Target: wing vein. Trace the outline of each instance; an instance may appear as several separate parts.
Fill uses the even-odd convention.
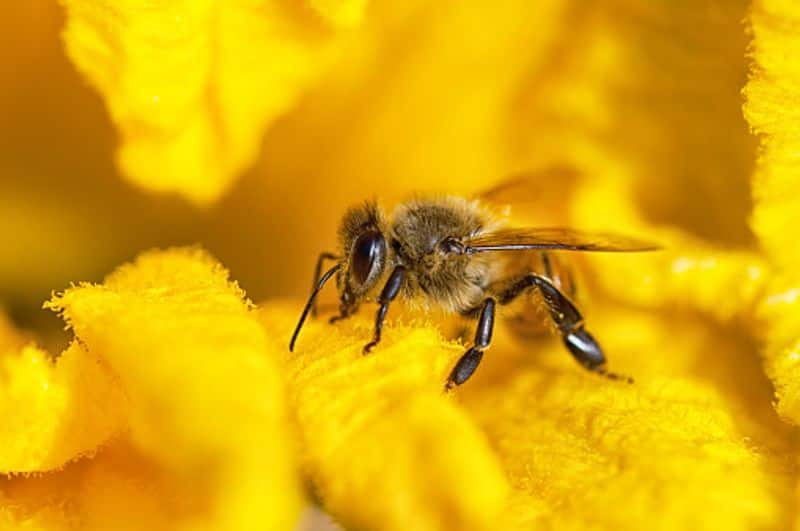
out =
[[[472,254],[482,252],[532,250],[555,250],[601,252],[640,252],[658,250],[660,246],[646,241],[626,236],[609,233],[596,233],[560,227],[545,227],[543,228],[504,228],[480,234],[466,240],[464,244],[466,254]]]

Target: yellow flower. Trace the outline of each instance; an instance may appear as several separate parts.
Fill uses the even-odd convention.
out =
[[[13,317],[35,330],[23,332],[0,320],[0,472],[0,525],[10,529],[294,529],[303,504],[317,504],[347,529],[799,529],[797,457],[800,257],[791,232],[798,213],[798,121],[800,9],[790,0],[720,2],[520,0],[490,4],[316,0],[305,2],[166,2],[65,0],[64,44],[69,58],[103,98],[113,130],[75,76],[55,75],[57,91],[38,93],[45,72],[65,72],[51,10],[25,6],[43,25],[23,24],[9,34],[31,46],[43,34],[49,68],[24,69],[25,59],[15,61],[21,82],[0,84],[0,98],[13,122],[15,152],[0,193],[0,225],[14,229],[13,244],[0,246],[0,287]],[[360,353],[373,328],[371,310],[332,326],[323,317],[308,323],[295,353],[286,352],[315,253],[332,245],[336,221],[347,204],[375,195],[388,206],[410,193],[441,191],[469,195],[521,170],[534,176],[532,197],[515,197],[514,221],[627,232],[661,242],[665,250],[647,255],[571,256],[582,275],[578,300],[616,371],[635,376],[634,386],[612,382],[581,371],[556,340],[519,341],[501,326],[475,377],[452,394],[442,392],[445,378],[465,347],[430,317],[392,308],[382,344],[368,357]],[[197,248],[147,252],[98,283],[73,286],[46,304],[64,317],[75,339],[53,360],[60,336],[33,310],[51,289],[99,275],[141,249],[198,240],[217,254],[259,304],[256,310],[218,262]],[[202,211],[118,185],[101,156],[111,151],[113,131],[120,134],[119,167],[125,177],[149,191],[171,191],[211,208]],[[59,141],[28,146],[40,134]]]
[[[33,346],[5,356],[1,407],[5,417],[0,462],[4,473],[50,472],[39,477],[6,479],[2,488],[2,523],[11,528],[33,526],[43,529],[289,529],[296,520],[300,499],[294,470],[280,378],[273,359],[265,356],[267,338],[239,288],[227,280],[227,272],[205,254],[195,249],[148,253],[108,277],[102,286],[79,285],[54,298],[46,305],[61,312],[77,338],[55,363]],[[97,456],[70,463],[88,454]]]
[[[118,155],[124,174],[136,183],[153,190],[178,192],[198,203],[212,202],[229,187],[234,177],[254,162],[263,133],[269,123],[290,107],[324,65],[331,45],[333,30],[311,19],[313,13],[303,13],[304,6],[291,7],[278,1],[254,2],[228,2],[215,0],[163,2],[84,0],[62,0],[69,15],[64,39],[71,58],[105,97],[109,111],[121,133],[123,142]],[[353,25],[359,20],[364,0],[309,2],[333,27]]]
[[[593,320],[595,328],[606,331],[609,350],[618,354],[614,364],[636,374],[639,382],[633,386],[605,381],[579,371],[557,343],[538,345],[536,352],[501,337],[487,355],[476,376],[453,397],[442,394],[443,382],[464,347],[441,342],[429,327],[395,325],[387,331],[384,346],[365,358],[360,349],[369,333],[371,320],[360,318],[339,328],[316,323],[304,330],[303,345],[287,364],[289,396],[302,436],[304,465],[327,509],[350,529],[490,529],[513,527],[639,529],[658,514],[657,528],[731,528],[782,527],[786,522],[791,477],[784,427],[769,421],[769,408],[748,406],[735,390],[720,389],[711,378],[718,357],[698,369],[696,357],[719,335],[686,318],[657,323],[648,312],[604,308],[612,317]],[[286,305],[272,305],[263,311],[265,326],[284,341],[295,323]],[[758,374],[757,365],[750,363],[751,374],[721,367],[733,386]],[[745,356],[746,349],[733,337],[716,346],[722,353]],[[646,355],[658,339],[666,356]],[[680,341],[675,341],[675,325],[684,329]],[[498,472],[498,461],[505,471],[505,480]],[[509,484],[514,495],[503,498]],[[730,500],[747,500],[732,506]]]

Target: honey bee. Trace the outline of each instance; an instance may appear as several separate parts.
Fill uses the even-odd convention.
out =
[[[447,391],[472,377],[492,339],[496,309],[528,295],[539,297],[555,330],[572,356],[586,369],[613,379],[632,381],[627,377],[607,370],[605,356],[599,344],[586,328],[583,316],[572,299],[575,289],[572,273],[551,251],[586,251],[631,252],[655,250],[657,246],[631,238],[610,234],[589,233],[566,228],[523,228],[509,226],[497,219],[480,199],[447,196],[415,199],[399,204],[389,217],[374,201],[347,210],[338,230],[340,254],[322,253],[317,261],[312,291],[290,341],[289,348],[292,352],[300,331],[309,313],[316,314],[316,297],[328,280],[335,275],[339,294],[339,312],[330,322],[351,317],[362,302],[373,301],[378,304],[372,339],[362,349],[367,355],[379,342],[389,306],[397,299],[420,302],[423,308],[436,307],[477,321],[473,343],[450,371],[446,384]],[[324,260],[335,260],[336,264],[321,275]]]

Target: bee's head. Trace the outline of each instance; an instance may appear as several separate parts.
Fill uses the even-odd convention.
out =
[[[339,237],[342,254],[342,263],[337,276],[337,282],[342,306],[352,306],[364,298],[377,283],[382,276],[387,267],[388,246],[386,241],[385,218],[376,203],[369,202],[347,210],[339,229]]]
[[[339,231],[339,239],[342,252],[340,257],[326,253],[321,256],[317,266],[317,277],[315,285],[292,335],[288,350],[293,351],[297,338],[309,313],[314,314],[316,297],[327,281],[335,274],[339,291],[342,314],[349,313],[370,291],[379,281],[387,267],[388,248],[385,233],[386,226],[383,214],[374,202],[368,202],[363,205],[349,209],[343,218]],[[319,277],[321,260],[325,258],[341,258],[339,262]]]

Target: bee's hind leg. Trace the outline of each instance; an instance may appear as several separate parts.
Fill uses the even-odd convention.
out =
[[[480,308],[480,312],[473,346],[459,359],[449,376],[446,385],[446,390],[450,390],[454,387],[462,384],[469,379],[477,368],[483,356],[483,351],[490,346],[493,331],[496,301],[492,298],[487,298]]]
[[[531,287],[537,287],[542,295],[551,317],[562,338],[564,344],[575,359],[585,368],[613,380],[633,381],[630,377],[607,371],[606,366],[606,360],[601,348],[592,335],[585,329],[583,316],[571,301],[546,278],[535,274],[529,274],[507,287],[498,297],[501,304],[507,304]]]

